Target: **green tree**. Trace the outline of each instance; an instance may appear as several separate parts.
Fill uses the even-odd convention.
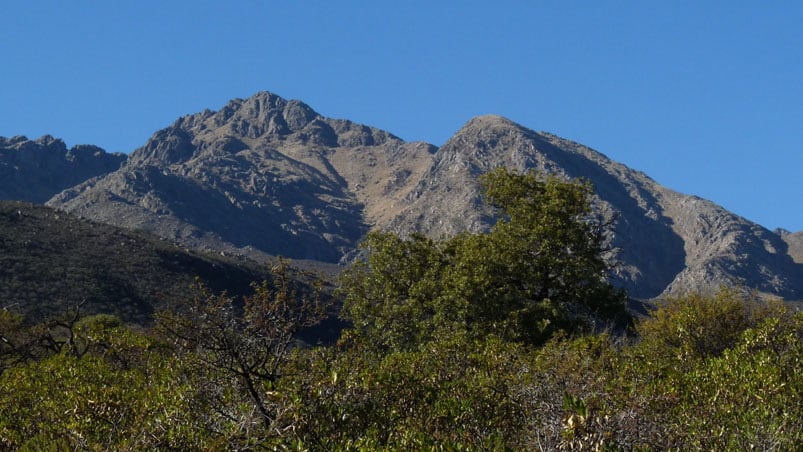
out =
[[[605,236],[607,224],[592,213],[590,202],[593,191],[590,183],[581,181],[565,182],[551,176],[543,180],[536,173],[514,174],[500,167],[482,177],[486,198],[500,210],[501,218],[488,234],[457,237],[455,249],[455,264],[448,269],[455,272],[456,292],[469,301],[468,318],[484,331],[494,331],[502,337],[536,343],[542,342],[558,330],[572,331],[589,329],[595,322],[628,322],[624,293],[613,288],[606,279],[612,265],[606,258]]]
[[[362,245],[368,252],[367,261],[355,263],[353,267],[344,272],[342,289],[345,296],[343,315],[352,321],[356,330],[381,341],[381,345],[392,348],[401,348],[432,339],[432,332],[448,322],[445,318],[447,310],[443,304],[444,284],[443,279],[445,268],[450,262],[450,257],[440,244],[417,233],[406,240],[393,234],[382,232],[370,232]]]
[[[358,333],[368,335],[380,346],[395,348],[411,347],[431,339],[439,332],[465,330],[476,336],[492,333],[507,340],[541,343],[558,330],[576,331],[589,329],[597,322],[629,323],[624,293],[613,288],[606,279],[611,265],[605,257],[605,223],[593,216],[590,205],[591,185],[585,182],[565,182],[551,176],[544,180],[534,173],[515,174],[501,168],[482,177],[486,199],[499,209],[501,218],[488,234],[464,234],[439,242],[417,235],[405,240],[389,233],[376,232],[369,235],[364,245],[368,251],[368,259],[347,272],[342,285],[345,296],[343,316],[352,322]]]

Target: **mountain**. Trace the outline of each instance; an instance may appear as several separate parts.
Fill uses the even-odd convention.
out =
[[[393,212],[375,201],[381,197],[386,204],[406,195],[406,178],[417,179],[430,162],[434,147],[423,143],[407,143],[386,132],[347,121],[323,118],[302,102],[288,101],[269,93],[260,93],[249,99],[232,101],[217,112],[206,111],[181,118],[169,127],[158,132],[142,147],[132,153],[125,166],[103,178],[91,180],[63,192],[50,201],[50,205],[94,220],[131,228],[147,230],[195,248],[219,250],[259,258],[269,254],[279,254],[293,258],[336,262],[353,249],[372,225],[384,222]]]
[[[262,92],[248,99],[235,99],[216,112],[209,110],[183,117],[157,133],[142,147],[133,152],[121,168],[102,177],[90,179],[53,197],[47,204],[96,221],[148,231],[191,247],[261,258],[274,254],[333,263],[349,261],[363,234],[375,227],[402,233],[421,232],[440,238],[465,230],[484,231],[494,222],[494,212],[482,203],[477,176],[499,165],[518,170],[535,169],[567,178],[587,178],[594,184],[597,196],[593,203],[600,214],[613,221],[612,244],[621,250],[615,283],[628,289],[632,297],[647,299],[688,290],[704,290],[724,284],[737,284],[791,300],[803,300],[803,276],[798,235],[775,233],[736,215],[711,202],[674,191],[588,147],[548,134],[533,131],[497,115],[473,118],[440,148],[421,142],[408,143],[387,132],[353,122],[323,117],[302,102]]]
[[[33,141],[21,135],[10,138],[0,137],[0,200],[14,200],[43,203],[58,193],[91,178],[107,174],[119,168],[128,156],[124,154],[109,154],[99,147],[88,145],[75,146],[68,150],[64,141],[46,135]]]
[[[226,290],[233,294],[250,293],[250,282],[263,280],[266,273],[263,266],[185,250],[164,240],[144,233],[78,219],[64,212],[24,202],[2,201],[0,205],[0,309],[9,309],[22,314],[32,323],[63,312],[81,303],[81,310],[85,313],[114,313],[127,322],[148,323],[154,311],[170,307],[174,303],[191,298],[196,276],[216,291]]]

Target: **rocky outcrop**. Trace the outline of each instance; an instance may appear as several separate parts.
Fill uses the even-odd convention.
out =
[[[779,229],[775,231],[783,240],[788,248],[788,254],[797,264],[803,264],[803,231],[792,233],[783,229]]]
[[[68,149],[62,140],[46,135],[35,140],[30,140],[22,135],[9,138],[0,137],[0,200],[17,200],[38,203],[43,203],[59,192],[94,177],[105,175],[119,168],[126,159],[125,154],[109,154],[99,147],[88,145],[79,145]]]

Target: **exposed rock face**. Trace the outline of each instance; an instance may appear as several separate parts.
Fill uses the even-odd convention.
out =
[[[107,174],[119,168],[126,159],[125,154],[108,154],[103,149],[89,145],[78,145],[68,150],[62,140],[46,135],[33,141],[21,135],[10,138],[0,137],[0,200],[17,200],[38,203],[43,203],[59,192],[94,177]]]
[[[482,203],[478,176],[499,165],[518,170],[535,169],[562,177],[590,179],[596,190],[595,208],[603,216],[614,221],[612,244],[621,250],[617,257],[622,262],[614,281],[635,297],[648,298],[686,290],[703,290],[734,282],[791,300],[803,299],[803,268],[800,235],[773,233],[702,199],[677,193],[585,146],[544,133],[535,132],[496,115],[473,118],[440,149],[425,143],[406,143],[384,131],[346,121],[322,117],[300,101],[288,101],[269,93],[260,93],[248,99],[232,101],[217,112],[206,111],[179,119],[171,126],[156,133],[120,170],[70,189],[53,198],[49,204],[93,219],[127,227],[145,229],[192,246],[250,255],[279,254],[294,258],[336,262],[349,255],[369,228],[383,228],[406,234],[417,231],[443,238],[464,230],[485,231],[494,221],[494,212]]]

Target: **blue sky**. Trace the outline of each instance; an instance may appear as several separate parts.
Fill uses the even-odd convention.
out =
[[[546,131],[586,144],[676,190],[706,198],[769,228],[803,229],[803,1],[441,1],[157,1],[117,2],[32,0],[3,2],[0,32],[0,136],[51,134],[64,139],[69,146],[90,142],[111,151],[130,152],[180,116],[208,108],[217,110],[230,99],[265,90],[304,101],[325,116],[349,119],[388,130],[405,139],[441,144],[473,116],[494,112],[533,129]]]

